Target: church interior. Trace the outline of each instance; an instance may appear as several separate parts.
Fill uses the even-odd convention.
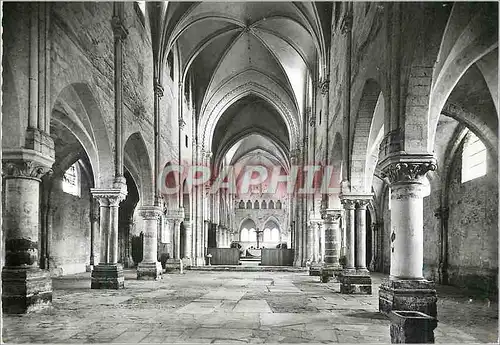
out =
[[[211,2],[131,1],[127,2],[3,2],[1,151],[2,169],[2,233],[0,262],[2,269],[2,341],[9,343],[86,343],[95,342],[190,343],[397,343],[498,342],[498,2]]]

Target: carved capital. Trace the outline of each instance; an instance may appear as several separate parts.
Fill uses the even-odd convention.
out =
[[[118,16],[113,16],[111,21],[113,32],[115,39],[122,40],[122,41],[126,39],[128,35],[128,31],[124,25],[124,21]]]
[[[341,210],[327,209],[325,210],[323,210],[321,216],[325,223],[334,223],[339,222],[340,218],[341,218],[342,212]]]
[[[341,31],[343,34],[347,34],[351,32],[352,31],[352,27],[353,19],[352,15],[349,11],[343,18],[341,25]]]
[[[382,173],[382,178],[388,178],[391,184],[399,182],[416,182],[425,176],[427,172],[436,170],[437,166],[434,162],[393,162],[385,167]]]
[[[162,85],[161,84],[158,79],[155,79],[154,82],[154,92],[157,97],[162,98],[164,94],[164,89]]]
[[[312,127],[314,127],[316,123],[316,118],[315,116],[311,116],[309,120],[309,125]]]
[[[436,209],[434,215],[436,218],[444,220],[447,220],[449,216],[449,208],[447,207],[440,207]]]
[[[186,124],[186,123],[183,118],[179,118],[178,122],[179,126],[179,129],[182,130],[183,130]]]
[[[319,81],[318,86],[322,95],[328,95],[329,89],[330,80],[329,81],[328,77],[327,77]]]
[[[165,215],[167,219],[172,220],[183,220],[185,217],[184,208],[178,208],[174,209],[165,209]]]
[[[119,206],[119,203],[125,199],[127,195],[126,191],[120,188],[105,189],[91,188],[91,193],[95,199],[99,201],[100,206],[108,206],[115,207]]]
[[[349,210],[354,210],[356,205],[356,200],[352,199],[341,198],[341,202],[344,207],[344,209]]]
[[[145,220],[158,220],[161,216],[162,212],[162,208],[157,206],[143,206],[138,209],[138,211],[140,216]]]
[[[39,162],[34,161],[15,160],[11,161],[2,161],[2,169],[3,179],[24,178],[40,180],[45,174],[50,175],[54,172],[52,169],[39,163]]]

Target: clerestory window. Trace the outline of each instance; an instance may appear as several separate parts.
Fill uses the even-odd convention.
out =
[[[67,169],[63,176],[62,185],[62,190],[66,193],[76,196],[80,197],[80,169],[79,164],[80,163],[76,162]]]
[[[486,161],[487,157],[487,153],[485,145],[482,142],[475,134],[469,131],[465,137],[463,146],[462,155],[462,183],[469,181],[482,176],[486,175],[487,169],[487,165]]]

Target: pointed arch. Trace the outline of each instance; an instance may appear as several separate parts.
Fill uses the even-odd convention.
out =
[[[124,162],[127,169],[136,180],[136,183],[140,194],[140,198],[143,205],[151,205],[154,201],[153,171],[150,156],[143,137],[140,132],[135,132],[129,136],[125,143],[124,150]]]

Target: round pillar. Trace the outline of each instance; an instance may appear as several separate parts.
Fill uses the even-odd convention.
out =
[[[355,201],[347,199],[343,199],[342,202],[346,211],[346,218],[347,222],[346,229],[346,242],[345,240],[346,248],[346,264],[345,268],[348,270],[355,270]]]
[[[390,235],[391,243],[391,262],[390,275],[395,278],[402,279],[423,279],[423,198],[425,194],[424,184],[416,182],[401,182],[391,185],[391,227],[392,231]]]
[[[358,200],[356,210],[356,221],[357,239],[356,262],[356,269],[358,270],[367,271],[366,264],[366,212],[368,201],[366,200]]]
[[[157,257],[157,241],[158,221],[162,213],[162,209],[157,206],[144,206],[139,209],[139,214],[142,218],[144,228],[143,232],[144,236],[143,253],[143,261],[138,265],[137,272],[137,279],[146,280],[151,279],[155,280],[161,278],[161,273],[162,269]]]

